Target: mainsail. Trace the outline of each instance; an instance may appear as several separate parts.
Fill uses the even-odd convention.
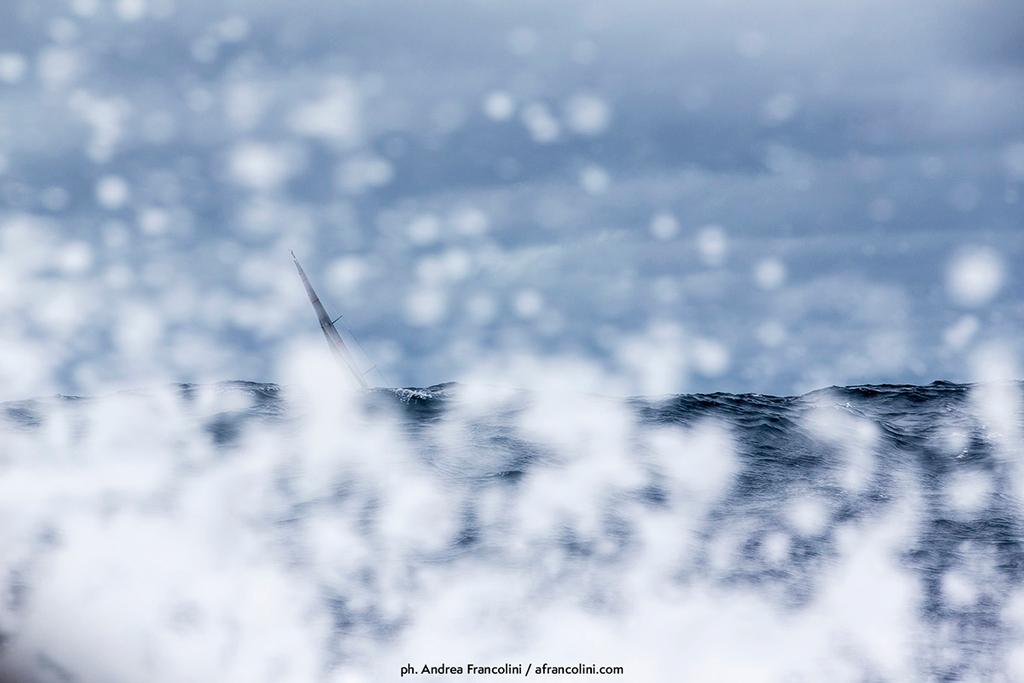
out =
[[[335,321],[330,318],[293,252],[290,252],[309,299],[318,317],[319,322],[330,349],[337,359],[346,366],[360,387],[368,389],[368,384],[360,371],[350,350],[335,327]]]

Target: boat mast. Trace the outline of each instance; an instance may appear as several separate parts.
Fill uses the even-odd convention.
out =
[[[332,320],[326,311],[294,253],[291,252],[292,258],[310,301],[317,315],[322,330],[329,346],[336,359],[347,367],[360,387],[364,389],[368,388],[368,384],[358,368],[348,347],[337,330]]]

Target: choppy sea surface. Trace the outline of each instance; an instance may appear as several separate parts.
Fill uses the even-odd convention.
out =
[[[623,680],[905,681],[1018,680],[1024,675],[1024,548],[1022,544],[1022,384],[970,385],[947,383],[835,387],[791,397],[716,393],[621,399],[586,393],[452,384],[359,393],[238,381],[211,385],[175,385],[89,398],[61,397],[0,403],[0,670],[14,681],[392,680],[404,664],[588,664],[624,666]]]

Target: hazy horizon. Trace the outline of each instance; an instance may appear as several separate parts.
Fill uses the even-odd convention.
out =
[[[520,354],[582,358],[629,378],[635,391],[732,391],[789,394],[829,385],[971,379],[970,354],[991,343],[1019,356],[1024,346],[1024,284],[1015,266],[1023,256],[1024,112],[1024,9],[1012,2],[788,3],[516,3],[207,3],[164,0],[9,2],[0,35],[0,315],[4,328],[3,399],[53,392],[78,393],[164,381],[275,380],[290,345],[319,333],[287,254],[295,249],[326,304],[359,337],[371,359],[398,385],[428,385],[462,378],[480,364]],[[649,383],[642,366],[651,352],[674,357],[674,374]]]

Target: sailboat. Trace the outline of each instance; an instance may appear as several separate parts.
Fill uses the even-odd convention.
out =
[[[365,377],[368,371],[364,372],[360,370],[352,351],[341,336],[335,325],[340,316],[332,320],[325,309],[293,251],[291,255],[296,268],[302,281],[311,304],[316,312],[321,329],[333,354],[340,364],[347,368],[361,389],[368,389],[369,385]]]

